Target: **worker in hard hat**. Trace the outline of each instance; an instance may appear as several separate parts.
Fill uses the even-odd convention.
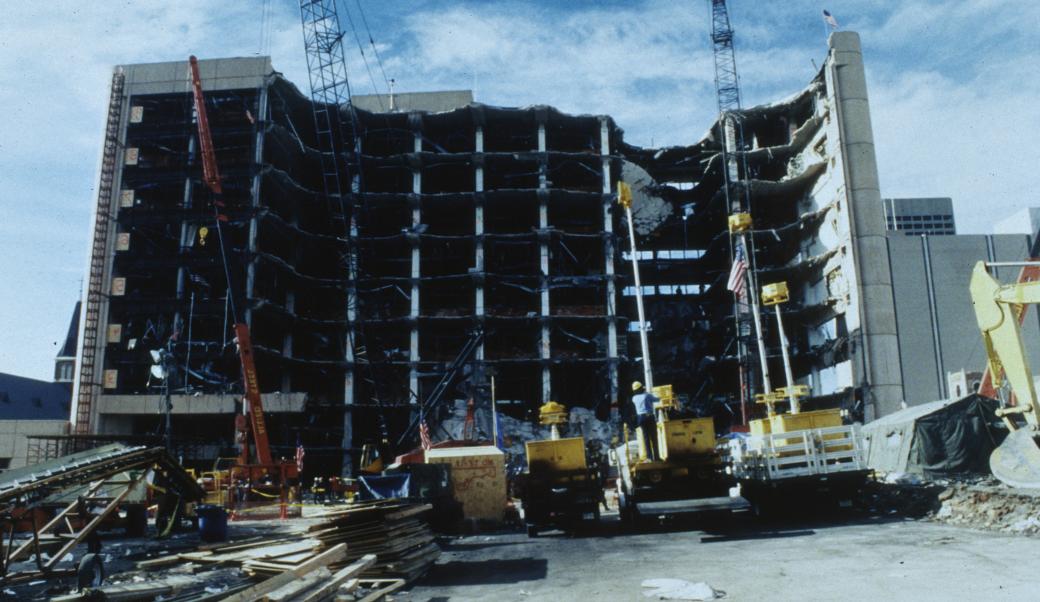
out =
[[[642,382],[636,381],[632,383],[632,402],[635,408],[637,420],[637,425],[641,430],[645,449],[648,460],[655,461],[659,459],[656,432],[656,422],[654,410],[654,405],[658,400],[653,394],[645,390]]]

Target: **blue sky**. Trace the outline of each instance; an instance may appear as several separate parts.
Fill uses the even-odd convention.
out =
[[[303,88],[307,82],[296,0],[83,2],[59,1],[6,5],[0,31],[0,284],[0,371],[48,379],[83,277],[109,78],[115,64],[183,59],[192,53],[204,58],[272,54],[274,66]],[[770,102],[803,88],[826,53],[822,8],[830,9],[844,29],[860,31],[863,41],[882,190],[884,196],[952,196],[962,232],[989,232],[992,222],[1017,209],[1040,203],[1033,176],[1040,165],[1040,113],[1035,100],[1040,97],[1040,4],[1023,0],[920,1],[882,2],[863,0],[731,0],[745,104]],[[360,0],[387,72],[401,91],[472,88],[479,102],[502,105],[551,104],[569,112],[612,114],[634,144],[685,144],[699,139],[714,116],[708,0],[542,1]],[[349,58],[355,93],[374,91],[355,47]],[[357,18],[356,0],[340,1]]]

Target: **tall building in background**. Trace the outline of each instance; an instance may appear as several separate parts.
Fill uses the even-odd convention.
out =
[[[1004,218],[996,222],[993,227],[993,234],[1024,234],[1029,236],[1036,240],[1038,232],[1040,232],[1040,207],[1030,207],[1019,210]]]
[[[887,230],[910,235],[928,234],[933,235],[955,235],[956,231],[952,199],[947,197],[929,197],[925,198],[887,198],[883,200]]]
[[[1030,257],[1031,238],[1024,234],[977,235],[973,234],[907,237],[892,232],[888,240],[901,361],[900,366],[907,404],[913,405],[946,398],[956,393],[950,386],[949,374],[963,371],[967,373],[984,371],[987,356],[975,316],[968,288],[972,269],[978,261],[999,262],[1020,262]],[[1023,326],[1023,338],[1035,372],[1040,374],[1040,322],[1031,307]],[[1000,281],[1010,283],[1017,279],[1020,267],[995,267],[994,274]]]

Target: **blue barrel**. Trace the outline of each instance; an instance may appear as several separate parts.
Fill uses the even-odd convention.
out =
[[[227,516],[226,511],[222,507],[214,505],[199,505],[195,507],[198,518],[198,525],[200,537],[204,542],[222,542],[227,540]]]

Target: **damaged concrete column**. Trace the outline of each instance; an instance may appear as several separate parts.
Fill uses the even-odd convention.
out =
[[[547,152],[546,129],[545,125],[546,111],[537,112],[538,122],[537,139],[539,158],[538,198],[539,202],[539,250],[541,279],[540,286],[540,315],[541,319],[540,356],[542,363],[542,404],[551,400],[551,373],[549,362],[551,357],[550,334],[549,270],[548,201]]]
[[[618,418],[618,356],[616,294],[614,255],[613,220],[611,208],[613,203],[609,129],[607,117],[600,117],[600,145],[602,181],[602,201],[604,245],[604,272],[606,280],[607,350],[608,387],[612,421]]]
[[[250,254],[246,269],[246,281],[245,294],[241,302],[246,306],[242,309],[247,326],[252,327],[252,311],[249,300],[254,297],[256,278],[256,269],[257,235],[259,227],[258,209],[261,205],[260,199],[261,189],[261,180],[259,172],[253,175],[250,187],[251,204],[254,210],[249,222],[249,250]],[[257,164],[262,164],[263,158],[264,128],[253,123],[255,131],[255,144],[253,160]],[[267,87],[262,85],[259,89],[258,108],[258,114],[262,116],[267,112]]]
[[[830,37],[831,60],[827,75],[832,105],[836,111],[841,137],[841,150],[845,173],[845,191],[851,217],[853,243],[856,262],[860,317],[859,344],[853,344],[854,369],[863,373],[856,376],[856,382],[863,385],[865,419],[870,420],[898,409],[903,397],[899,352],[883,208],[880,192],[860,40],[856,32],[835,32]]]
[[[416,234],[421,223],[421,205],[422,179],[421,165],[418,159],[422,150],[423,141],[421,131],[421,114],[412,114],[409,120],[414,129],[414,145],[413,150],[417,160],[413,165],[412,208],[412,223],[413,236],[409,237],[411,241],[411,274],[410,317],[411,325],[409,355],[409,398],[411,403],[418,403],[420,393],[418,379],[418,364],[420,360],[419,343],[420,285],[421,270],[420,257],[420,237]]]
[[[485,270],[484,247],[484,201],[482,193],[484,189],[484,170],[483,166],[484,136],[483,127],[479,125],[475,128],[474,139],[474,151],[477,157],[474,170],[474,228],[474,268],[476,272],[475,297],[475,308],[474,312],[478,322],[482,322],[485,314],[484,297],[484,274]],[[484,345],[482,342],[475,351],[475,359],[481,363],[484,359]]]
[[[360,182],[360,174],[351,174],[351,188],[354,204],[350,211],[348,232],[349,238],[346,292],[346,320],[344,336],[345,340],[344,394],[343,433],[341,444],[343,452],[343,461],[341,467],[341,476],[348,477],[353,476],[352,450],[353,446],[353,407],[355,400],[355,342],[358,306],[357,273],[357,263],[359,239],[357,210],[361,205],[356,195],[361,187],[354,184]],[[361,140],[356,140],[354,151],[357,156],[361,155]]]

